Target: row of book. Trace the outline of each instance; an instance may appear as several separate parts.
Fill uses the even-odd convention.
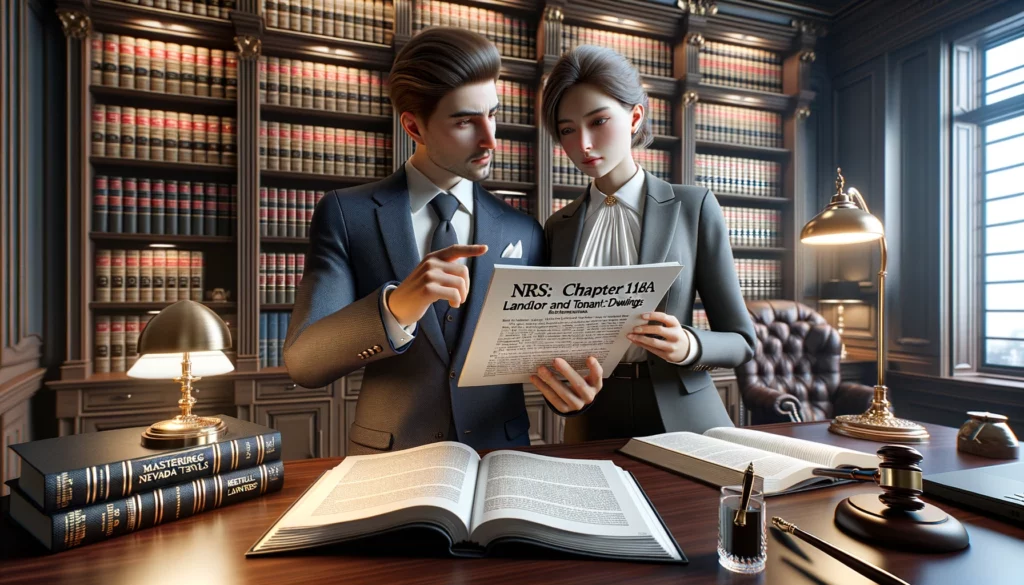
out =
[[[581,172],[573,165],[571,160],[561,146],[555,145],[553,149],[552,171],[553,175],[552,180],[554,184],[559,185],[575,186],[586,187],[590,182],[590,177]]]
[[[524,83],[504,80],[498,80],[496,84],[500,107],[497,114],[497,122],[528,125],[534,123],[534,105],[536,97],[532,88]]]
[[[734,246],[755,247],[781,247],[781,215],[779,210],[744,207],[736,207],[724,206],[722,211],[728,230],[730,244]]]
[[[227,19],[230,13],[237,5],[237,0],[119,0],[125,3],[147,7],[153,7],[170,11],[209,17]]]
[[[693,309],[692,316],[692,326],[697,329],[706,330],[710,330],[711,328],[705,309]]]
[[[782,148],[783,140],[781,114],[754,109],[715,104],[699,103],[695,107],[695,139],[745,145]]]
[[[159,179],[96,175],[93,181],[92,206],[92,230],[97,232],[182,235],[233,236],[237,207],[237,186],[223,183],[179,181]]]
[[[180,300],[202,301],[204,280],[204,252],[158,248],[157,249],[97,250],[95,260],[95,282],[94,301],[99,302],[173,302]]]
[[[180,112],[174,112],[124,106],[94,104],[92,110],[91,155],[145,160],[232,165],[236,164],[237,142],[235,118]]]
[[[259,330],[258,345],[259,359],[261,368],[284,366],[283,355],[283,350],[291,316],[291,312],[274,311],[272,312],[261,312],[259,319]]]
[[[490,179],[496,181],[521,182],[529,182],[534,180],[535,168],[534,146],[532,142],[528,142],[506,139],[497,139],[498,147],[493,153]]]
[[[338,38],[386,44],[390,45],[393,37],[394,9],[393,2],[385,0],[263,0],[263,13],[266,18],[266,25],[270,27]]]
[[[552,214],[560,210],[570,203],[572,203],[573,199],[561,198],[552,198],[552,208],[551,210]]]
[[[777,162],[754,159],[704,154],[697,154],[695,158],[695,184],[709,188],[716,192],[754,196],[780,197],[779,166]]]
[[[668,136],[673,135],[671,120],[672,119],[670,105],[668,100],[659,98],[649,97],[649,109],[647,115],[651,122],[652,130],[655,135],[663,135]]]
[[[633,149],[632,154],[634,161],[643,169],[649,172],[659,179],[669,182],[672,182],[672,172],[671,153],[667,151],[648,149]]]
[[[655,39],[571,25],[563,25],[562,30],[561,49],[563,53],[576,46],[583,45],[598,45],[612,49],[629,59],[641,74],[666,77],[672,77],[672,52],[669,44]]]
[[[507,194],[502,194],[502,200],[515,209],[527,215],[532,215],[533,211],[533,208],[530,197],[525,194],[515,194],[517,195]]]
[[[99,315],[95,317],[95,324],[94,355],[93,365],[95,373],[124,372],[131,368],[139,357],[137,350],[139,335],[154,315],[148,313],[141,315]]]
[[[139,438],[146,427],[124,428],[34,441],[11,446],[21,460],[21,476],[11,488],[10,517],[53,553],[110,539],[280,490],[283,486],[280,432],[264,426],[218,414],[227,430],[220,441],[195,447],[181,447],[158,449],[143,447]]]
[[[259,62],[259,92],[260,104],[280,105],[310,109],[374,115],[392,115],[388,84],[388,76],[385,72],[270,56],[263,56]]]
[[[706,41],[701,47],[699,53],[699,68],[702,83],[778,93],[782,93],[782,63],[779,54],[770,51],[710,41]]]
[[[390,134],[350,129],[275,122],[260,121],[259,156],[261,169],[356,177],[384,177],[391,173],[392,138]]]
[[[454,27],[476,32],[486,37],[496,45],[501,55],[515,58],[534,59],[536,54],[535,41],[535,33],[526,20],[512,17],[493,10],[449,2],[434,0],[415,0],[413,16],[413,29],[414,33],[433,26]]]
[[[742,258],[735,258],[734,262],[742,296],[747,300],[762,300],[777,299],[782,297],[782,264],[780,260],[770,259]]]
[[[324,195],[324,191],[276,188],[262,186],[260,190],[259,205],[259,217],[260,235],[264,237],[307,237],[313,213],[316,206]]]
[[[108,33],[93,32],[91,36],[90,71],[91,84],[164,93],[236,99],[238,83],[238,56],[236,52]]]
[[[272,253],[260,252],[259,260],[258,289],[261,303],[268,304],[294,303],[297,288],[301,282],[304,270],[305,260],[305,254],[287,253]]]

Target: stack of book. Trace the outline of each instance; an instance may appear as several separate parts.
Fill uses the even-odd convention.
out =
[[[145,427],[121,429],[41,440],[11,446],[23,461],[21,478],[7,482],[11,489],[10,516],[53,553],[126,534],[280,490],[283,485],[283,467],[279,432],[271,428],[226,416],[220,416],[229,430],[218,443],[186,448],[158,450],[141,447],[140,436]]]

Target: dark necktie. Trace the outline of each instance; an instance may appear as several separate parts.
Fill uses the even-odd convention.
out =
[[[450,193],[444,192],[437,195],[431,200],[430,205],[438,218],[438,224],[434,231],[431,242],[431,253],[459,243],[457,235],[451,221],[459,205],[457,198]],[[449,352],[453,351],[461,323],[461,311],[452,308],[447,300],[438,300],[433,303],[434,310],[442,329]]]

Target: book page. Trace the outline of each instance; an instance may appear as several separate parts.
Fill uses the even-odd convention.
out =
[[[639,437],[634,440],[641,441],[685,454],[695,458],[710,461],[719,465],[743,472],[751,461],[755,465],[755,473],[765,479],[765,489],[770,491],[769,480],[782,480],[802,471],[809,472],[814,466],[806,461],[710,437],[687,432],[676,432],[644,437]]]
[[[725,427],[717,427],[705,431],[704,436],[720,439],[734,443],[804,460],[823,467],[855,466],[860,467],[877,467],[880,461],[876,455],[861,452],[834,446],[748,429]]]
[[[681,270],[682,266],[675,262],[628,266],[588,267],[534,267],[497,264],[494,268],[482,309],[459,381],[459,387],[501,384],[528,383],[540,365],[550,365],[555,357],[561,357],[580,373],[587,372],[586,359],[592,355],[600,362],[604,372],[610,372],[632,344],[625,336],[635,326],[646,322],[639,317],[644,313],[655,309]]]
[[[471,534],[481,525],[505,518],[513,518],[546,525],[563,530],[590,535],[621,536],[648,536],[649,532],[645,521],[621,477],[621,470],[613,462],[555,458],[511,451],[496,451],[485,456],[481,463],[472,517]]]
[[[432,506],[445,508],[453,512],[468,526],[480,456],[471,448],[458,442],[439,442],[393,453],[349,457],[322,477],[278,523],[278,528],[311,527],[362,519],[413,506]]]

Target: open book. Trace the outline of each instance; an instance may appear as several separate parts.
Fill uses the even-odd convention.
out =
[[[447,537],[449,553],[458,556],[484,556],[503,543],[533,545],[565,552],[614,559],[686,563],[685,556],[634,478],[610,461],[562,459],[514,451],[494,451],[482,458],[471,448],[458,442],[440,442],[392,453],[348,457],[339,465],[323,474],[247,552],[247,556],[292,551],[374,535],[404,527],[435,527]]]
[[[817,467],[844,467],[875,468],[880,461],[875,455],[799,439],[743,428],[719,427],[707,430],[702,435],[686,432],[675,432],[631,439],[619,452],[716,486],[739,485],[748,463],[753,462],[755,469],[754,489],[761,490],[766,496],[831,485],[845,480],[813,476],[812,470]]]

